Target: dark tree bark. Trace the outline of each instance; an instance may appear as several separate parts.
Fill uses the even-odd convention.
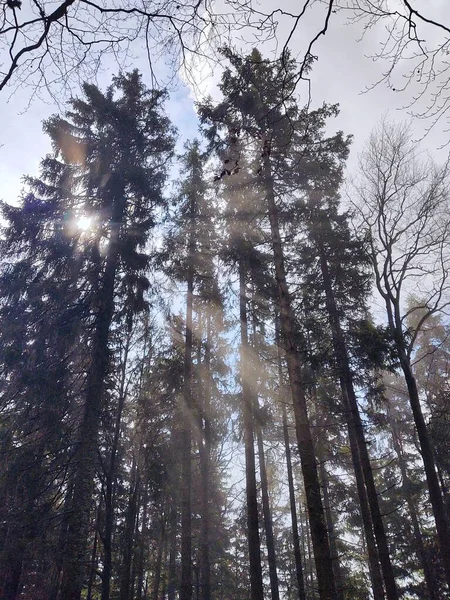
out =
[[[176,596],[177,582],[176,565],[177,543],[177,537],[178,513],[176,503],[172,497],[170,505],[169,521],[170,531],[170,541],[169,556],[167,590],[167,600],[175,600]]]
[[[282,336],[282,342],[285,353],[294,408],[297,438],[305,489],[318,584],[320,600],[336,600],[336,591],[331,554],[321,495],[316,459],[307,410],[305,390],[303,382],[302,371],[303,366],[295,343],[294,326],[295,321],[291,305],[291,299],[287,284],[278,215],[273,189],[273,181],[269,155],[265,151],[263,159],[263,170],[270,225],[280,312],[280,328]]]
[[[257,425],[256,430],[257,436],[258,454],[260,470],[260,474],[262,498],[263,514],[266,537],[267,552],[269,569],[269,575],[272,600],[280,600],[276,559],[276,555],[274,535],[273,530],[273,525],[270,504],[266,465],[263,440],[261,426]]]
[[[49,587],[49,600],[57,600],[60,588],[62,572],[64,563],[65,547],[67,536],[69,510],[72,503],[73,483],[69,482],[64,501],[63,513],[59,527],[56,558],[55,563],[55,570],[52,575]]]
[[[145,551],[148,540],[147,514],[148,504],[148,491],[147,486],[144,486],[141,503],[142,507],[142,527],[139,542],[136,573],[136,600],[143,600],[143,596],[145,571]]]
[[[289,434],[286,404],[290,395],[289,391],[286,387],[284,379],[282,359],[280,343],[280,332],[279,315],[275,316],[275,336],[277,347],[277,358],[279,389],[279,398],[282,408],[282,416],[283,436],[285,452],[288,482],[290,509],[292,528],[293,548],[296,572],[296,578],[299,600],[306,600],[305,584],[303,575],[302,554],[300,546],[299,531],[297,514],[295,490],[293,474],[291,450]]]
[[[283,402],[283,433],[287,468],[290,508],[292,526],[293,546],[296,571],[296,577],[299,600],[306,600],[305,586],[303,573],[302,556],[300,545],[299,531],[298,524],[295,492],[293,474],[291,453],[286,408]]]
[[[432,448],[428,432],[422,410],[417,385],[412,369],[411,362],[398,335],[397,347],[401,367],[403,371],[407,387],[414,419],[419,440],[422,458],[424,465],[430,500],[436,525],[441,555],[447,583],[450,589],[450,555],[449,530],[447,517],[444,503],[435,466],[435,462]]]
[[[379,556],[373,529],[372,519],[367,492],[364,480],[364,474],[362,469],[355,429],[353,421],[350,418],[350,410],[345,411],[348,430],[350,448],[357,489],[365,540],[366,542],[370,575],[374,597],[381,600],[385,598],[382,574],[381,573]]]
[[[6,568],[5,576],[3,582],[1,600],[15,600],[18,596],[23,564],[23,553],[25,548],[21,549],[17,544],[14,549],[21,551],[19,556],[10,555],[6,556],[4,561]]]
[[[315,583],[314,568],[314,560],[313,553],[311,545],[311,537],[310,528],[308,525],[308,509],[305,503],[304,509],[305,521],[305,525],[303,529],[306,539],[304,551],[304,555],[307,557],[306,564],[306,571],[307,575],[306,580],[308,593],[307,595],[309,600],[310,597],[314,598],[316,595],[315,591],[316,589]]]
[[[410,516],[419,559],[424,573],[424,577],[428,595],[428,600],[439,600],[432,569],[430,567],[423,540],[419,519],[414,501],[410,494],[406,493],[406,500]],[[403,454],[400,436],[397,430],[395,423],[390,414],[388,414],[389,421],[391,429],[394,449],[397,455],[399,465],[402,477],[403,483],[406,487],[411,487],[411,481],[408,474],[404,456]]]
[[[96,568],[95,568],[97,557],[97,552],[98,540],[99,536],[98,531],[101,513],[102,505],[102,498],[101,495],[98,504],[97,514],[95,526],[94,540],[92,550],[90,561],[90,570],[87,589],[86,600],[92,600],[93,587],[96,574]]]
[[[195,195],[191,194],[189,209],[188,266],[187,273],[187,293],[186,316],[183,399],[184,403],[181,436],[181,557],[181,569],[180,600],[192,600],[192,504],[191,499],[192,489],[192,466],[191,462],[192,440],[191,421],[194,417],[192,392],[193,378],[193,301],[194,281],[195,237],[194,219],[196,212],[196,202]]]
[[[110,589],[112,570],[112,547],[114,524],[114,504],[116,469],[116,459],[118,450],[120,434],[122,422],[122,415],[126,397],[125,386],[126,388],[126,371],[130,342],[131,342],[130,327],[126,337],[122,366],[121,365],[120,384],[117,412],[114,427],[114,432],[109,463],[105,477],[105,523],[103,535],[103,558],[102,583],[101,600],[109,600],[110,596]]]
[[[328,475],[326,470],[325,461],[325,457],[321,447],[323,445],[319,439],[319,447],[318,454],[320,475],[323,492],[325,516],[329,533],[330,547],[333,562],[336,585],[337,597],[338,600],[344,600],[344,587],[336,541],[336,537],[333,514],[332,513],[330,504]]]
[[[161,516],[161,527],[159,543],[158,545],[156,563],[154,569],[154,574],[152,594],[152,600],[158,600],[160,588],[161,580],[162,568],[162,564],[164,553],[164,549],[166,537],[166,521],[165,516],[163,513]]]
[[[246,288],[246,270],[242,259],[239,265],[240,297],[241,374],[244,434],[246,483],[247,519],[247,529],[250,572],[251,600],[264,600],[261,561],[260,539],[259,530],[255,457],[254,444],[254,420],[255,392],[252,385],[252,376],[250,362],[250,349],[248,339],[247,303]]]
[[[123,544],[123,549],[122,564],[120,586],[120,600],[132,600],[131,591],[133,579],[132,575],[133,557],[133,553],[135,536],[135,532],[140,492],[140,476],[135,462],[132,467],[131,476],[131,484],[127,509],[125,519],[125,528]]]
[[[201,524],[199,558],[200,568],[200,594],[201,600],[211,600],[211,579],[210,542],[210,511],[209,507],[210,487],[212,436],[210,413],[211,407],[211,384],[210,380],[211,374],[211,319],[210,312],[207,308],[206,339],[204,362],[204,378],[201,385],[200,402],[200,429],[202,436],[199,447],[201,487],[201,512],[202,516]]]

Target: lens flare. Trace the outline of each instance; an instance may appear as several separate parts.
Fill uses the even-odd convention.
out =
[[[77,219],[77,228],[83,231],[87,231],[92,228],[93,222],[93,218],[88,216],[82,216]]]

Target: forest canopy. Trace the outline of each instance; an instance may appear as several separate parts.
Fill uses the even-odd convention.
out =
[[[210,97],[197,105],[201,128],[197,139],[185,141],[181,155],[175,152],[178,135],[165,110],[169,92],[147,86],[137,69],[114,76],[107,90],[86,82],[64,111],[43,122],[53,150],[41,160],[39,174],[26,176],[20,203],[2,202],[0,243],[0,600],[295,600],[438,600],[448,596],[450,587],[449,498],[450,471],[448,374],[449,364],[449,166],[424,159],[406,126],[383,120],[367,142],[356,178],[345,190],[345,169],[353,132],[333,131],[339,105],[322,103],[316,109],[296,95],[298,73],[308,76],[314,62],[296,62],[287,50],[271,61],[255,49],[245,55],[223,46],[219,101]]]

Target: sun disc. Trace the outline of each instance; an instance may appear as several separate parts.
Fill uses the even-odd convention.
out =
[[[77,225],[80,230],[85,231],[89,230],[92,226],[93,221],[92,217],[86,216],[82,216],[77,219]]]

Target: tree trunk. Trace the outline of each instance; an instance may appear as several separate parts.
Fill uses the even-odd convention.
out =
[[[311,538],[310,529],[308,526],[308,509],[305,503],[305,525],[304,532],[306,533],[306,537],[307,571],[307,587],[309,588],[308,595],[308,600],[315,600],[316,596],[315,589],[315,581],[313,565],[314,560],[311,545]]]
[[[14,600],[18,597],[20,581],[22,573],[23,561],[23,554],[25,547],[21,548],[17,545],[14,549],[20,551],[20,555],[14,556],[9,554],[6,558],[4,562],[6,566],[5,576],[3,582],[1,593],[1,600]]]
[[[337,308],[332,287],[328,264],[324,247],[321,240],[316,240],[318,248],[328,314],[332,336],[334,353],[337,365],[344,407],[350,436],[354,431],[356,437],[359,460],[355,456],[355,463],[360,461],[362,467],[367,494],[383,577],[386,593],[388,600],[398,600],[398,593],[393,572],[385,530],[379,505],[377,493],[363,428],[353,384],[353,377],[351,371],[347,348],[341,327]]]
[[[240,324],[241,346],[241,379],[243,410],[245,457],[246,485],[247,515],[247,529],[250,571],[251,600],[264,600],[262,575],[258,512],[255,457],[254,444],[254,433],[253,424],[254,416],[255,392],[252,383],[253,376],[251,371],[250,358],[250,349],[248,341],[247,305],[245,274],[245,266],[241,259],[239,266],[240,294]]]
[[[350,417],[350,410],[344,410],[347,422],[349,441],[352,460],[361,512],[365,540],[367,549],[369,569],[374,598],[383,600],[385,597],[382,574],[381,573],[379,556],[374,534],[372,519],[366,487],[364,480],[364,474],[362,468],[354,424]]]
[[[24,502],[24,508],[22,512],[15,514],[7,526],[3,546],[1,549],[0,577],[0,596],[1,600],[16,600],[19,594],[25,553],[27,545],[33,538],[32,532],[28,530],[32,523],[32,517],[34,507],[33,496],[38,493],[34,484],[31,489],[24,488],[21,478],[15,487],[13,505],[17,506]],[[31,482],[33,482],[33,477],[31,476]]]
[[[131,565],[130,588],[129,596],[130,600],[135,600],[136,596],[136,582],[138,570],[139,562],[139,557],[137,551],[137,546],[136,542],[139,538],[139,512],[142,505],[141,499],[140,484],[139,486],[136,500],[135,517],[135,526],[133,534],[131,549]]]
[[[105,522],[103,540],[103,559],[102,582],[101,600],[109,600],[110,596],[110,586],[112,570],[112,546],[114,523],[114,505],[116,466],[116,462],[122,419],[122,415],[126,397],[125,389],[126,379],[126,371],[129,348],[131,340],[131,335],[129,330],[126,337],[123,360],[121,371],[120,385],[117,412],[115,422],[113,440],[108,468],[105,474],[106,485],[105,494]]]
[[[94,541],[90,561],[90,570],[87,589],[86,600],[92,600],[93,588],[95,578],[96,574],[96,570],[95,566],[97,558],[97,549],[99,534],[98,532],[101,514],[102,501],[102,497],[100,494],[98,505],[96,521],[95,526]]]
[[[125,519],[125,532],[123,546],[122,571],[120,586],[120,600],[131,600],[132,569],[133,555],[133,549],[135,534],[135,529],[138,505],[138,500],[140,492],[140,478],[135,462],[132,466],[131,477],[131,486],[127,511]]]
[[[302,374],[302,364],[295,341],[294,328],[295,321],[291,305],[291,300],[286,280],[283,252],[278,219],[278,213],[275,201],[269,156],[267,151],[264,155],[264,177],[266,190],[277,286],[279,301],[282,341],[286,358],[293,401],[298,445],[305,488],[309,519],[317,576],[320,600],[336,600],[336,588],[333,574],[332,561],[322,501],[315,453],[307,411],[305,391]]]
[[[73,482],[69,482],[64,501],[61,521],[59,527],[58,538],[55,556],[55,564],[54,571],[51,575],[49,583],[49,600],[57,600],[59,593],[63,568],[68,525],[68,517],[69,509],[72,504]]]
[[[406,499],[411,519],[415,539],[417,546],[418,557],[424,572],[424,577],[428,595],[428,600],[439,600],[437,593],[434,578],[433,572],[430,568],[424,545],[418,516],[414,502],[410,494],[406,492]],[[398,458],[401,473],[404,485],[411,485],[406,466],[402,450],[400,437],[397,430],[394,422],[390,414],[388,413],[389,422],[391,427],[393,446]]]
[[[161,517],[161,528],[159,544],[157,551],[157,556],[156,563],[154,569],[154,577],[152,593],[152,600],[158,600],[158,596],[160,588],[162,567],[162,562],[164,553],[166,523],[165,515],[163,514]]]
[[[257,435],[258,454],[259,460],[261,485],[262,497],[263,513],[266,537],[267,553],[268,559],[271,596],[272,600],[279,600],[279,592],[278,577],[276,563],[276,556],[272,517],[271,513],[265,457],[261,426],[257,425],[256,429]]]
[[[74,466],[74,486],[73,501],[68,518],[68,528],[61,589],[60,600],[79,600],[85,579],[85,568],[88,563],[87,548],[94,481],[97,465],[97,443],[103,400],[104,384],[109,365],[108,346],[109,331],[114,311],[114,292],[116,272],[118,260],[118,248],[119,234],[125,208],[126,201],[122,191],[114,200],[111,219],[109,251],[106,260],[102,283],[98,295],[98,306],[92,343],[91,358],[86,384],[86,397],[76,453],[73,458]],[[113,175],[108,182],[112,186]]]
[[[172,496],[171,502],[169,519],[170,529],[170,539],[169,560],[168,571],[167,594],[167,600],[175,600],[176,596],[177,581],[176,570],[177,540],[177,506]]]
[[[295,493],[292,464],[291,452],[288,427],[287,418],[287,414],[285,405],[283,402],[283,431],[285,451],[288,479],[289,496],[292,527],[293,545],[296,573],[297,585],[299,600],[306,600],[305,586],[303,573],[302,560],[302,555],[300,547],[300,542],[298,524]]]
[[[434,457],[425,421],[420,404],[419,395],[415,378],[413,374],[410,361],[401,343],[397,340],[397,346],[401,367],[403,371],[408,390],[411,406],[419,440],[422,458],[424,464],[430,500],[436,525],[441,555],[448,587],[450,588],[450,550],[448,521],[436,471]]]
[[[212,435],[210,414],[211,406],[211,388],[210,379],[211,375],[210,371],[211,367],[211,319],[209,309],[207,314],[206,335],[206,345],[204,363],[204,376],[202,381],[200,403],[201,403],[200,430],[203,434],[199,444],[200,469],[201,483],[201,524],[199,558],[200,568],[200,594],[201,600],[211,600],[211,572],[210,553],[209,549],[210,545],[210,515],[209,504],[210,488],[211,484],[210,480]]]
[[[18,475],[14,491],[10,493],[15,498],[12,502],[14,508],[10,520],[6,524],[6,531],[0,553],[0,596],[2,600],[15,600],[20,596],[21,580],[27,573],[27,549],[33,546],[40,536],[45,535],[42,530],[45,522],[39,509],[37,500],[41,494],[42,477],[45,460],[45,431],[43,431],[41,440],[26,456],[27,467]]]
[[[137,570],[136,577],[137,575],[137,583],[136,600],[142,600],[143,597],[145,566],[145,547],[148,542],[147,533],[148,532],[147,525],[148,490],[145,485],[142,497],[142,505],[143,509],[142,520],[142,526],[139,544],[139,550]]]
[[[450,497],[448,493],[448,487],[445,482],[444,479],[442,471],[442,470],[437,463],[436,467],[438,478],[440,485],[441,491],[444,501],[444,505],[446,508],[446,512],[447,518],[450,513]]]
[[[344,596],[343,589],[344,589],[340,563],[336,542],[336,537],[333,517],[330,504],[329,491],[329,482],[325,464],[325,458],[322,447],[322,442],[319,440],[318,460],[319,458],[319,468],[324,500],[324,507],[326,520],[329,533],[330,547],[332,555],[337,592],[337,600],[344,600]]]
[[[306,600],[305,586],[303,573],[302,556],[300,544],[295,492],[292,464],[292,459],[289,435],[286,404],[289,397],[289,392],[286,388],[284,380],[282,362],[280,343],[279,316],[276,314],[275,323],[275,336],[277,347],[278,379],[279,383],[279,400],[282,407],[282,416],[283,434],[288,480],[289,497],[292,528],[293,546],[296,574],[297,588],[299,600]]]
[[[195,199],[193,198],[190,205],[190,229],[188,247],[187,293],[185,345],[184,363],[183,412],[181,438],[181,567],[180,600],[191,600],[192,596],[192,520],[191,515],[192,473],[191,456],[192,436],[191,432],[192,426],[191,422],[194,417],[193,410],[192,387],[193,353],[193,302],[195,245],[193,221],[195,210]]]

